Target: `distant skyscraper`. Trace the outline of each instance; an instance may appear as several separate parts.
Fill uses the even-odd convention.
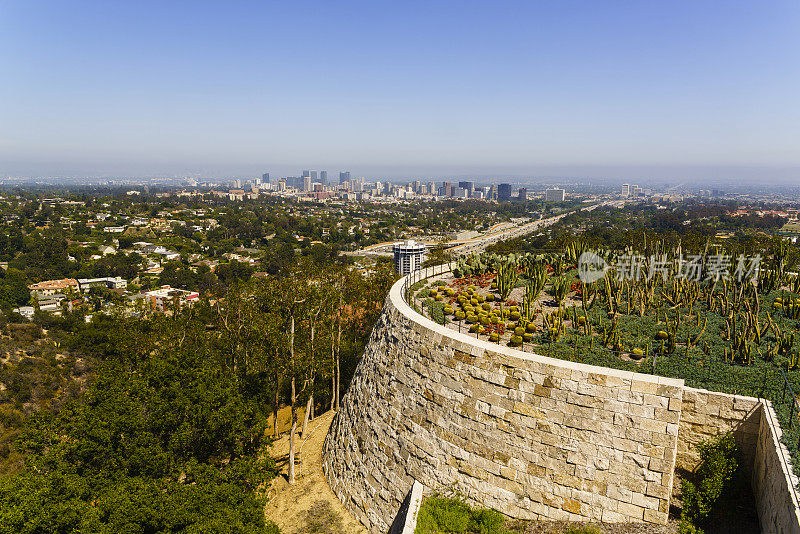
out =
[[[310,177],[312,181],[313,182],[317,181],[318,174],[316,170],[311,170],[310,173]]]
[[[270,175],[269,173],[266,173],[262,174],[262,182],[267,183],[269,183],[270,179]]]
[[[303,182],[302,189],[304,191],[311,191],[312,178],[309,174],[309,176],[305,176],[302,178]]]
[[[233,188],[236,189],[241,189],[241,180],[237,179],[233,181]]]
[[[326,170],[322,170],[319,177],[322,184],[323,185],[327,185],[328,181],[328,174]]]
[[[451,182],[447,181],[443,181],[442,183],[442,187],[444,191],[443,196],[448,197],[452,196],[453,191]]]
[[[301,176],[301,177],[305,178],[306,177],[310,177],[311,175],[311,171],[309,170],[303,170]]]
[[[350,181],[351,173],[348,171],[343,171],[339,173],[339,183],[342,184],[346,182]]]
[[[497,189],[497,201],[511,201],[511,185],[507,183],[500,183]]]
[[[528,200],[527,199],[527,188],[524,188],[524,187],[519,189],[518,193],[517,200],[522,201]]]
[[[547,189],[545,192],[545,201],[550,202],[563,202],[565,199],[565,190],[558,188],[554,188],[552,189]]]
[[[470,181],[460,181],[458,187],[464,189],[468,192],[468,196],[471,197],[474,191],[474,182]]]
[[[630,194],[630,185],[628,184],[623,184],[622,187],[621,195],[624,197],[628,197]]]

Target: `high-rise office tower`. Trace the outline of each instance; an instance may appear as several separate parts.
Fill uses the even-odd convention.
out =
[[[468,196],[471,197],[474,191],[474,182],[470,181],[460,181],[459,184],[459,188],[463,188],[464,189],[468,192]]]
[[[303,170],[301,176],[301,177],[305,178],[306,177],[310,177],[311,175],[311,171],[309,170]]]
[[[427,248],[424,244],[417,243],[411,239],[402,243],[397,243],[392,247],[393,251],[395,267],[399,274],[404,275],[411,273],[420,268],[425,261]]]
[[[552,189],[547,189],[545,192],[545,201],[550,202],[563,202],[565,199],[565,190],[558,188],[554,188]]]
[[[312,179],[310,175],[309,176],[305,176],[302,178],[303,182],[302,189],[304,191],[310,191],[311,189]]]
[[[342,184],[346,182],[350,181],[351,174],[350,171],[343,171],[339,173],[339,183]]]
[[[497,188],[497,201],[511,201],[511,185],[507,183],[500,183]]]
[[[328,181],[328,174],[326,170],[322,170],[319,175],[320,181],[323,186],[327,185]]]
[[[622,187],[621,195],[624,197],[628,197],[630,194],[630,185],[628,184],[623,184]]]
[[[442,181],[442,185],[444,192],[444,196],[448,197],[452,196],[452,191],[453,193],[451,182],[447,181]]]
[[[518,193],[517,200],[522,201],[528,200],[527,199],[527,188],[524,188],[524,187],[519,189]]]
[[[269,183],[270,179],[270,175],[269,173],[266,173],[262,174],[262,182],[267,183]]]
[[[310,177],[312,181],[313,182],[317,181],[318,174],[316,170],[311,170],[310,173]]]

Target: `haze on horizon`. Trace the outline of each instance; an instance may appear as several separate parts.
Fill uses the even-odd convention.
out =
[[[800,3],[788,0],[767,3],[707,1],[649,2],[314,2],[264,3],[152,2],[120,3],[0,0],[0,176],[146,176],[195,174],[203,176],[287,175],[305,168],[344,170],[371,177],[470,175],[554,176],[619,179],[800,181],[800,57]]]

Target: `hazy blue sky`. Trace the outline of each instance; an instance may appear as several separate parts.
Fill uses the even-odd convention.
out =
[[[625,174],[626,167],[645,174],[693,172],[745,177],[800,176],[800,1],[758,1],[484,1],[323,2],[17,1],[0,0],[0,175],[160,174],[198,172],[232,175],[268,170],[280,175],[306,168],[349,169],[362,174],[539,173]]]

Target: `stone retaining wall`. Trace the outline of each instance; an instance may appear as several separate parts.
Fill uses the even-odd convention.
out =
[[[677,468],[692,471],[696,468],[699,461],[697,445],[703,441],[731,432],[742,450],[742,463],[749,472],[753,465],[761,420],[761,400],[757,398],[728,394],[700,389],[684,387],[678,438]]]
[[[562,361],[526,353],[459,334],[418,315],[401,298],[401,285],[394,285],[324,445],[324,463],[333,492],[374,532],[386,532],[414,479],[433,489],[445,487],[457,489],[472,503],[492,507],[512,517],[575,520],[666,522],[675,464],[683,385],[683,381]]]
[[[758,399],[684,387],[683,381],[592,366],[538,356],[458,333],[417,314],[403,299],[404,279],[393,286],[323,447],[323,466],[330,485],[344,505],[372,532],[385,534],[415,481],[433,489],[458,489],[471,504],[495,508],[514,518],[532,519],[666,522],[675,466],[692,471],[697,463],[696,445],[702,441],[732,431],[744,454],[744,465],[750,469],[763,533],[800,533],[800,517],[794,484],[798,483],[786,462],[787,455],[771,407]],[[416,276],[431,276],[431,269]]]
[[[789,452],[781,442],[782,432],[770,402],[765,400],[763,408],[760,412],[760,426],[756,446],[752,477],[752,482],[762,534],[800,534],[800,506],[796,489],[799,480],[789,466]]]

